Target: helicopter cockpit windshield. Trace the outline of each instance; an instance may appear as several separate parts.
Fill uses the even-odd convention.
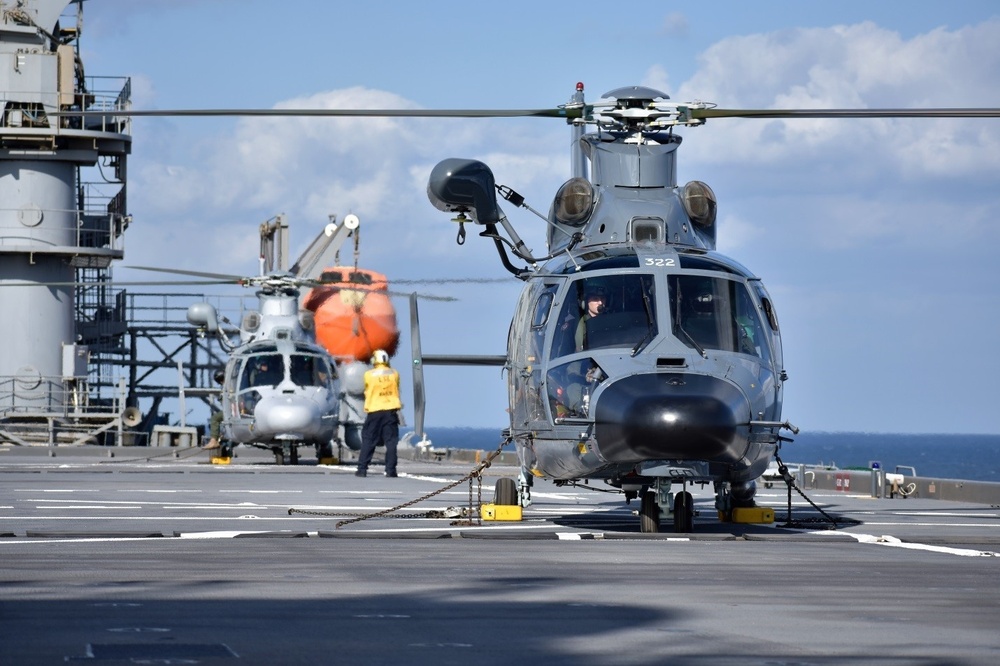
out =
[[[281,353],[267,353],[251,356],[245,363],[240,383],[240,390],[262,387],[274,387],[284,381],[286,376],[285,359]],[[313,353],[291,352],[287,357],[287,375],[291,382],[300,387],[328,387],[333,375],[330,365],[325,358]]]
[[[332,376],[330,367],[325,358],[312,354],[294,353],[289,356],[290,368],[290,378],[296,385],[301,386],[328,387]]]
[[[708,349],[741,353],[758,357],[766,363],[770,362],[770,350],[758,312],[745,284],[736,280],[698,275],[670,275],[668,281],[674,335],[684,344],[697,350],[703,354]]]
[[[634,356],[653,340],[658,332],[653,275],[615,274],[581,278],[570,284],[559,317],[559,323],[551,343],[550,358],[555,360],[565,356],[596,350],[625,347]],[[589,410],[589,397],[607,375],[594,357],[577,358],[551,366],[546,375],[547,390],[550,412],[557,423],[565,419],[586,418]]]
[[[619,274],[583,278],[570,285],[560,314],[558,330],[552,341],[551,359],[588,350],[617,347],[632,348],[657,334],[657,321],[654,303],[655,297],[653,275]]]
[[[282,355],[278,353],[268,353],[260,354],[250,357],[244,366],[240,384],[240,390],[258,387],[272,387],[284,380],[284,365]]]

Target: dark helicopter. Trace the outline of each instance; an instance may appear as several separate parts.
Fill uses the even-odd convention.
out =
[[[534,476],[565,484],[594,478],[622,491],[627,501],[639,497],[641,531],[658,532],[663,515],[671,515],[676,531],[690,531],[694,513],[688,485],[713,483],[719,516],[734,521],[738,510],[755,507],[756,482],[786,439],[781,431],[799,432],[782,415],[782,393],[786,379],[776,307],[759,277],[735,260],[716,251],[716,198],[710,186],[696,180],[679,187],[676,180],[677,126],[696,126],[713,117],[997,116],[997,110],[724,110],[705,103],[675,104],[661,91],[635,86],[609,91],[598,106],[585,105],[582,84],[562,109],[573,130],[572,177],[558,189],[547,217],[547,256],[533,257],[500,208],[497,195],[515,206],[529,208],[514,190],[496,183],[486,164],[465,158],[440,161],[429,177],[428,196],[437,209],[455,214],[463,241],[465,222],[483,226],[482,236],[495,242],[503,267],[526,283],[513,314],[504,364],[508,373],[510,431],[522,468],[519,486],[503,492],[527,506]],[[515,267],[510,254],[529,264]],[[587,124],[597,131],[584,134]]]
[[[427,190],[434,206],[486,227],[482,235],[495,241],[506,268],[527,283],[514,312],[508,343],[510,430],[521,460],[520,501],[528,504],[533,476],[565,482],[602,478],[630,498],[641,497],[641,530],[658,532],[661,513],[673,514],[675,529],[689,531],[694,515],[688,483],[714,482],[720,512],[753,506],[756,481],[778,449],[781,429],[796,430],[781,418],[783,370],[780,331],[773,303],[760,279],[734,260],[716,252],[716,199],[709,185],[696,181],[677,187],[675,154],[682,138],[671,131],[678,113],[656,107],[667,95],[649,88],[629,87],[606,93],[613,103],[598,116],[596,133],[582,134],[583,123],[574,124],[575,146],[589,161],[593,177],[588,179],[586,163],[575,154],[573,176],[558,190],[548,216],[548,256],[532,257],[498,206],[496,192],[516,205],[524,203],[510,188],[497,187],[488,166],[475,160],[448,159],[435,166]],[[507,255],[498,227],[509,233],[512,252],[532,265],[516,268]],[[583,105],[581,85],[574,102]]]

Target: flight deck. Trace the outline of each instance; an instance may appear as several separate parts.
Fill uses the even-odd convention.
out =
[[[475,463],[400,460],[400,478],[385,478],[376,464],[360,479],[351,464],[278,466],[267,452],[240,449],[228,465],[212,465],[205,451],[79,448],[43,449],[7,447],[0,452],[0,556],[4,560],[0,604],[5,620],[0,663],[62,663],[82,660],[114,663],[285,664],[340,663],[653,663],[940,664],[994,663],[1000,652],[995,626],[1000,626],[1000,506],[826,491],[793,492],[790,522],[785,487],[762,488],[757,498],[774,509],[775,521],[766,525],[720,523],[711,488],[692,487],[696,518],[691,533],[641,533],[631,506],[593,482],[589,488],[538,483],[520,521],[486,521],[467,509],[492,502],[497,479],[516,474],[516,467],[494,463],[468,481]]]

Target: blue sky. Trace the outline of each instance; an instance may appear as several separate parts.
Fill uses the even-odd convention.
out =
[[[641,84],[664,90],[676,101],[707,100],[727,108],[1000,106],[1000,10],[994,2],[769,2],[657,3],[639,12],[612,10],[606,2],[540,3],[265,2],[256,0],[91,0],[85,4],[83,52],[87,75],[131,76],[135,108],[186,108],[304,106],[462,108],[542,108],[564,103],[582,80],[590,102],[618,86]],[[783,329],[787,373],[785,417],[807,431],[1000,433],[1000,313],[1000,223],[1000,120],[720,120],[682,132],[679,181],[705,180],[719,196],[719,247],[761,276],[775,300]],[[456,227],[426,201],[426,178],[434,164],[447,157],[481,158],[535,209],[545,211],[568,170],[569,132],[561,121],[533,119],[146,119],[134,121],[128,206],[135,219],[116,278],[140,277],[122,266],[155,265],[246,274],[256,272],[257,224],[282,211],[289,216],[295,256],[333,214],[357,213],[362,220],[362,263],[395,279],[506,277],[492,245],[472,235],[464,247],[455,245]],[[422,344],[427,353],[502,353],[519,282],[494,285],[442,285],[424,290],[457,296],[457,304],[421,304]],[[497,369],[427,369],[428,427],[506,425],[506,385]],[[542,221],[508,206],[504,209],[530,248],[544,249]],[[397,364],[409,391],[407,335]],[[408,328],[405,302],[399,301],[400,326]]]

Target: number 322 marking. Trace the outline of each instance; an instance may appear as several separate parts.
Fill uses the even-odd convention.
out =
[[[671,258],[645,258],[645,266],[664,267],[672,267],[676,266],[675,259]]]

